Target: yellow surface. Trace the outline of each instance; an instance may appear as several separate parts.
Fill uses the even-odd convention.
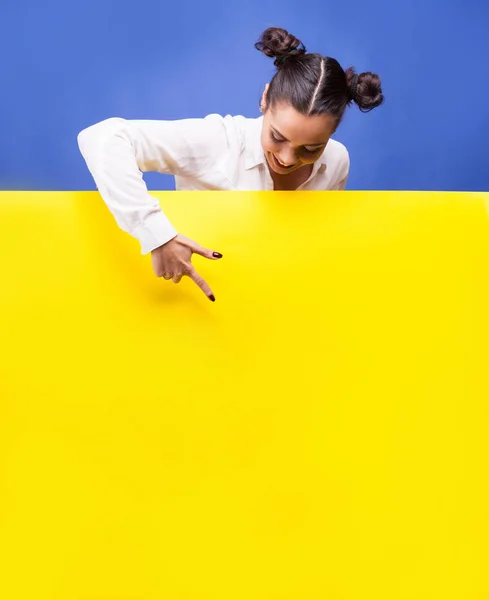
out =
[[[218,301],[212,305],[188,278],[178,286],[153,277],[149,256],[141,257],[138,243],[119,229],[97,193],[0,193],[1,328],[0,427],[0,598],[7,600],[487,600],[489,596],[489,224],[482,194],[360,193],[180,194],[158,194],[168,216],[182,233],[224,254],[220,263],[196,257],[194,263],[213,288]]]

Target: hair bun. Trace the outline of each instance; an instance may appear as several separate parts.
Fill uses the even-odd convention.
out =
[[[378,75],[370,72],[365,72],[357,75],[351,66],[346,72],[347,83],[350,93],[350,99],[356,103],[362,112],[368,112],[381,105],[384,100],[380,79]]]
[[[298,56],[306,53],[306,49],[300,40],[282,28],[268,28],[262,35],[259,41],[255,44],[255,48],[267,56],[275,59],[274,63],[278,68],[285,59],[291,56]]]

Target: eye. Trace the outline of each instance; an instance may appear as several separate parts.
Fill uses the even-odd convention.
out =
[[[314,149],[303,148],[304,151],[309,154],[315,154],[319,152],[322,148],[323,147],[319,147]]]
[[[276,143],[281,143],[285,140],[280,139],[279,140],[271,130],[270,135],[272,140]]]

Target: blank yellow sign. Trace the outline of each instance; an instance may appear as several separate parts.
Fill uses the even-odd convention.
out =
[[[489,599],[489,380],[487,352],[489,336],[489,227],[484,194],[366,193],[158,193],[166,213],[181,232],[225,256],[220,262],[195,257],[194,264],[216,293],[213,305],[188,278],[178,286],[153,277],[149,256],[141,256],[138,243],[119,229],[97,193],[5,193],[0,194],[1,250],[0,328],[2,333],[0,365],[0,597],[9,600],[484,600]]]

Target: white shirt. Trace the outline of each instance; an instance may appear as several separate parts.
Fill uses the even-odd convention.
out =
[[[175,175],[176,190],[273,190],[273,184],[261,144],[262,117],[253,120],[240,116],[221,116],[213,114],[201,119],[188,119],[172,121],[131,120],[110,118],[85,129],[78,135],[79,148],[93,177],[100,194],[120,228],[139,240],[143,255],[172,239],[178,233],[164,214],[157,200],[150,195],[141,173],[152,171]],[[345,147],[338,142],[330,139],[322,155],[314,164],[311,177],[297,189],[302,190],[344,190],[349,169],[349,156]]]

